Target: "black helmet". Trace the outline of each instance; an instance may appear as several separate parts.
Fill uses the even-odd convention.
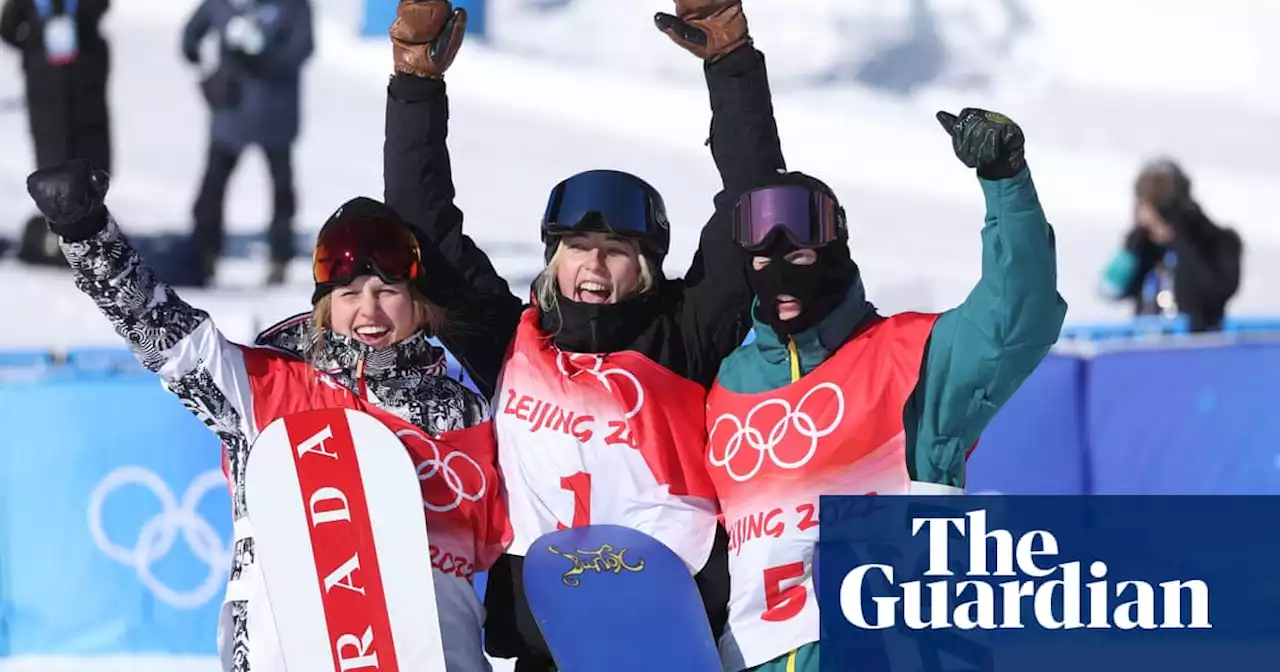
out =
[[[567,178],[552,189],[541,224],[541,237],[546,246],[545,259],[550,260],[561,237],[574,232],[605,232],[636,240],[644,253],[660,268],[669,249],[670,230],[664,202],[658,191],[645,181],[629,173],[610,170],[590,170]]]

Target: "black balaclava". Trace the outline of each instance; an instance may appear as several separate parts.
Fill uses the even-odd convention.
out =
[[[781,231],[774,231],[764,251],[748,252],[749,256],[766,256],[771,261],[758,271],[750,264],[748,268],[748,280],[758,299],[754,312],[755,317],[781,335],[792,336],[814,327],[833,312],[845,299],[849,289],[859,276],[859,269],[852,260],[847,241],[847,230],[842,227],[839,239],[817,249],[817,259],[813,265],[798,265],[786,261],[785,256],[797,249]],[[802,186],[820,191],[836,198],[830,188],[817,179],[797,172],[779,176],[773,184]],[[776,300],[781,293],[793,296],[801,303],[801,314],[785,322],[778,317]]]

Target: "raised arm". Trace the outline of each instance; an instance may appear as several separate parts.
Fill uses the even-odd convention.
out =
[[[524,304],[512,294],[507,282],[497,272],[488,258],[463,231],[463,214],[454,202],[455,193],[447,144],[448,102],[443,76],[462,43],[466,22],[465,10],[455,10],[444,0],[402,0],[397,10],[397,18],[391,29],[396,71],[388,87],[384,149],[385,201],[419,231],[424,243],[424,255],[431,283],[441,288],[440,296],[430,297],[451,311],[464,331],[441,336],[441,340],[469,371],[479,386],[491,392]]]
[[[733,239],[733,209],[742,193],[763,185],[785,168],[774,112],[764,56],[752,46],[740,0],[676,0],[676,15],[657,14],[655,24],[680,46],[703,59],[712,115],[709,145],[722,181],[722,189],[715,197],[716,212],[702,230],[698,249],[685,276],[686,289],[681,315],[689,362],[686,376],[707,386],[714,380],[720,361],[742,342],[750,326],[749,309],[753,296],[746,277],[746,255]]]
[[[160,281],[126,240],[102,203],[107,189],[106,174],[98,170],[95,177],[86,161],[80,159],[36,172],[28,179],[28,190],[54,232],[60,236],[62,249],[73,271],[76,286],[93,300],[143,366],[159,375],[165,388],[176,396],[230,448],[247,449],[252,426],[249,378],[241,348],[225,339],[205,312],[184,303],[168,285]]]
[[[965,456],[986,426],[1050,351],[1061,330],[1068,306],[1057,290],[1055,237],[1042,209],[1032,178],[1022,157],[1021,130],[1008,119],[980,111],[968,111],[945,122],[956,137],[957,152],[966,163],[977,168],[986,203],[986,216],[982,234],[982,277],[961,305],[941,315],[933,327],[920,380],[906,410],[910,472],[914,480],[963,487]]]

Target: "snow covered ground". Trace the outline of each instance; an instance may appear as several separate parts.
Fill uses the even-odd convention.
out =
[[[1059,3],[1046,0],[822,0],[797,5],[783,0],[751,0],[748,9],[758,44],[769,56],[788,163],[832,183],[852,216],[854,249],[874,300],[887,310],[944,308],[961,300],[978,275],[982,198],[972,176],[954,158],[932,112],[972,105],[1004,110],[1027,128],[1029,159],[1058,236],[1061,287],[1073,322],[1123,318],[1126,309],[1104,303],[1094,292],[1097,273],[1127,227],[1131,178],[1144,157],[1168,151],[1185,160],[1208,212],[1241,230],[1249,246],[1236,313],[1280,312],[1280,300],[1266,289],[1280,281],[1280,216],[1274,192],[1280,152],[1280,94],[1267,78],[1280,64],[1280,50],[1263,34],[1280,10],[1246,0],[1221,0],[1207,16],[1193,0]],[[572,171],[605,166],[634,171],[652,181],[667,197],[676,230],[667,273],[682,273],[718,185],[704,146],[708,112],[698,64],[651,27],[650,14],[671,7],[667,0],[491,0],[489,43],[469,42],[450,74],[454,172],[469,229],[518,285],[536,272],[540,257],[535,223],[548,187]],[[112,93],[118,163],[109,204],[128,230],[185,230],[205,148],[205,115],[192,72],[177,55],[177,33],[193,0],[135,0],[114,6],[107,25],[115,48]],[[314,230],[340,201],[357,194],[379,195],[383,95],[390,53],[382,39],[359,40],[356,0],[318,0],[318,54],[307,70],[305,135],[297,150],[302,230]],[[106,324],[58,271],[35,271],[7,262],[0,264],[0,310],[20,324],[37,315],[39,328],[0,330],[0,346],[40,347],[116,343]],[[188,292],[189,298],[213,312],[235,338],[306,304],[307,270],[300,262],[288,287],[261,292],[258,262],[228,262],[214,291]],[[30,210],[22,180],[31,168],[23,114],[0,112],[0,235],[13,235]],[[232,231],[257,232],[269,215],[264,162],[253,154],[232,182],[228,212]],[[15,59],[6,51],[0,61],[0,99],[20,91]],[[1192,54],[1176,30],[1199,28]]]

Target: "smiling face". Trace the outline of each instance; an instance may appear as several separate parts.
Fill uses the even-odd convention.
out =
[[[630,240],[604,233],[592,232],[565,236],[560,242],[555,277],[561,294],[573,302],[596,304],[616,303],[636,293],[641,281],[641,260],[637,244]]]
[[[330,296],[329,327],[335,333],[353,338],[376,349],[389,347],[413,334],[420,326],[414,299],[409,286],[403,283],[389,284],[377,276],[366,275],[335,289]]]
[[[752,256],[752,265],[755,271],[760,271],[771,263],[787,263],[799,266],[810,266],[817,262],[817,253],[812,249],[796,249],[785,255],[780,262],[765,256]],[[797,318],[802,312],[803,307],[799,299],[790,294],[780,293],[775,298],[778,320],[787,321]]]

